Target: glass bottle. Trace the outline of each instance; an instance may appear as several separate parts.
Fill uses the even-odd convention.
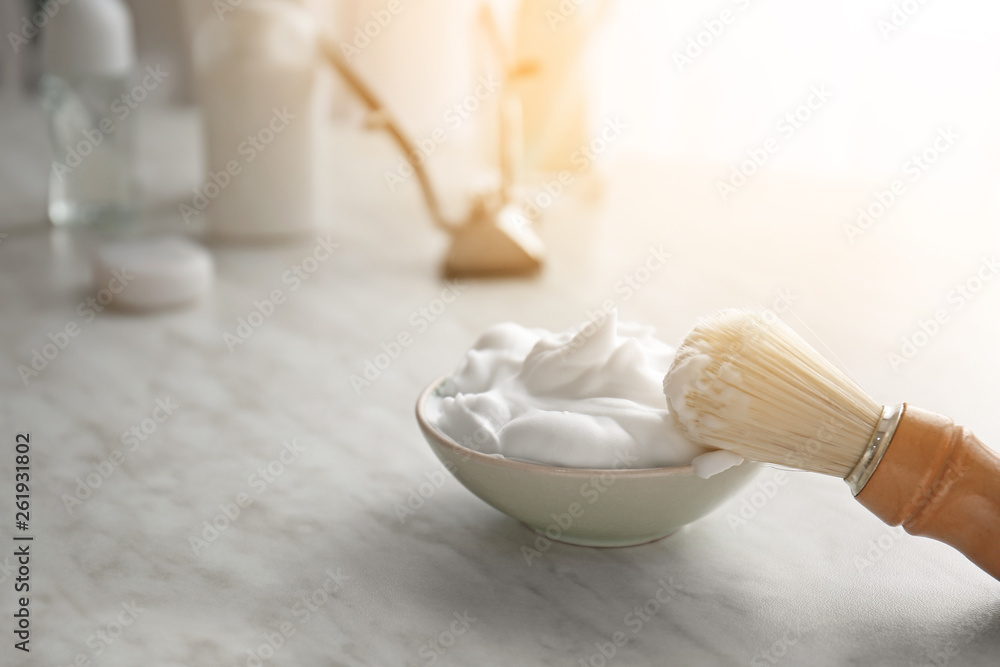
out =
[[[131,95],[135,59],[131,15],[123,0],[74,0],[59,7],[43,32],[43,61],[45,70],[41,82],[43,105],[47,115],[53,152],[49,186],[48,213],[53,226],[64,227],[122,223],[135,219],[137,201],[133,155],[135,108]]]

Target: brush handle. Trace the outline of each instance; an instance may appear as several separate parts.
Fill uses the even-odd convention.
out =
[[[1000,456],[989,449],[964,426],[958,426],[949,418],[906,405],[890,444],[871,478],[857,496],[858,501],[889,525],[902,525],[908,533],[933,538],[953,546],[990,575],[1000,581]]]

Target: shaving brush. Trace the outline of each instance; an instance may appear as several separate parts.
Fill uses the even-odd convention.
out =
[[[908,533],[934,538],[955,547],[991,576],[1000,580],[1000,458],[964,427],[956,425],[951,419],[910,405],[883,406],[775,316],[764,311],[728,310],[699,322],[683,342],[664,381],[664,391],[675,418],[692,439],[707,447],[729,450],[745,458],[844,478],[857,500],[888,525],[902,525]]]

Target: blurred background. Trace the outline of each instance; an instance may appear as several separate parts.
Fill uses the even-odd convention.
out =
[[[744,158],[745,151],[762,143],[783,115],[804,101],[812,85],[823,84],[833,95],[817,114],[822,129],[807,126],[775,155],[768,168],[878,178],[894,172],[943,123],[955,124],[966,137],[963,159],[940,167],[942,179],[961,170],[991,190],[997,178],[998,45],[996,5],[970,0],[954,4],[856,1],[806,7],[788,0],[691,3],[514,0],[491,2],[507,46],[520,61],[542,62],[545,66],[516,89],[523,97],[529,173],[566,164],[564,142],[589,140],[605,119],[620,115],[630,124],[613,148],[639,150],[662,159],[717,164],[722,170]],[[311,16],[316,26],[348,44],[359,41],[351,63],[375,89],[413,138],[424,138],[441,125],[449,134],[430,164],[441,173],[492,164],[497,110],[488,104],[454,129],[444,120],[447,110],[474,91],[479,76],[491,69],[494,51],[478,17],[481,3],[470,0],[399,1],[385,26],[370,24],[367,40],[362,30],[387,7],[381,0],[288,0]],[[23,108],[36,109],[41,65],[40,46],[45,2],[13,0],[4,4],[0,20],[7,48],[0,50],[0,89],[4,98],[0,142],[5,155],[23,148],[25,161],[13,167],[6,163],[0,185],[4,227],[42,220],[48,167],[42,151],[42,117]],[[154,64],[171,74],[142,104],[142,115],[198,104],[198,70],[192,54],[192,37],[206,22],[226,24],[243,2],[130,0],[139,70]],[[335,78],[328,93],[331,123],[357,129],[357,100]],[[342,144],[330,168],[355,174],[342,166],[358,157]],[[348,179],[333,177],[327,183],[344,198],[357,192]],[[201,159],[201,141],[188,131],[182,140],[195,148],[188,157]],[[453,193],[462,186],[443,176],[440,189]],[[160,177],[143,164],[142,182]],[[12,35],[25,33],[30,43],[19,45]],[[385,160],[375,161],[372,170],[384,172]],[[197,163],[186,170],[189,177],[204,166]],[[37,142],[39,150],[24,149],[25,142]],[[545,127],[548,115],[560,120]]]

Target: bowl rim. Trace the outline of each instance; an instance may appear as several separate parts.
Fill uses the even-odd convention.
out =
[[[424,413],[424,408],[429,398],[451,375],[442,375],[431,382],[422,390],[417,400],[415,412],[417,421],[423,433],[431,433],[441,445],[467,460],[472,459],[480,462],[523,472],[530,472],[549,475],[588,478],[603,475],[612,475],[618,477],[657,477],[671,475],[694,475],[694,465],[657,467],[653,468],[625,468],[617,469],[565,467],[524,461],[494,456],[473,450],[458,443],[433,425]]]

